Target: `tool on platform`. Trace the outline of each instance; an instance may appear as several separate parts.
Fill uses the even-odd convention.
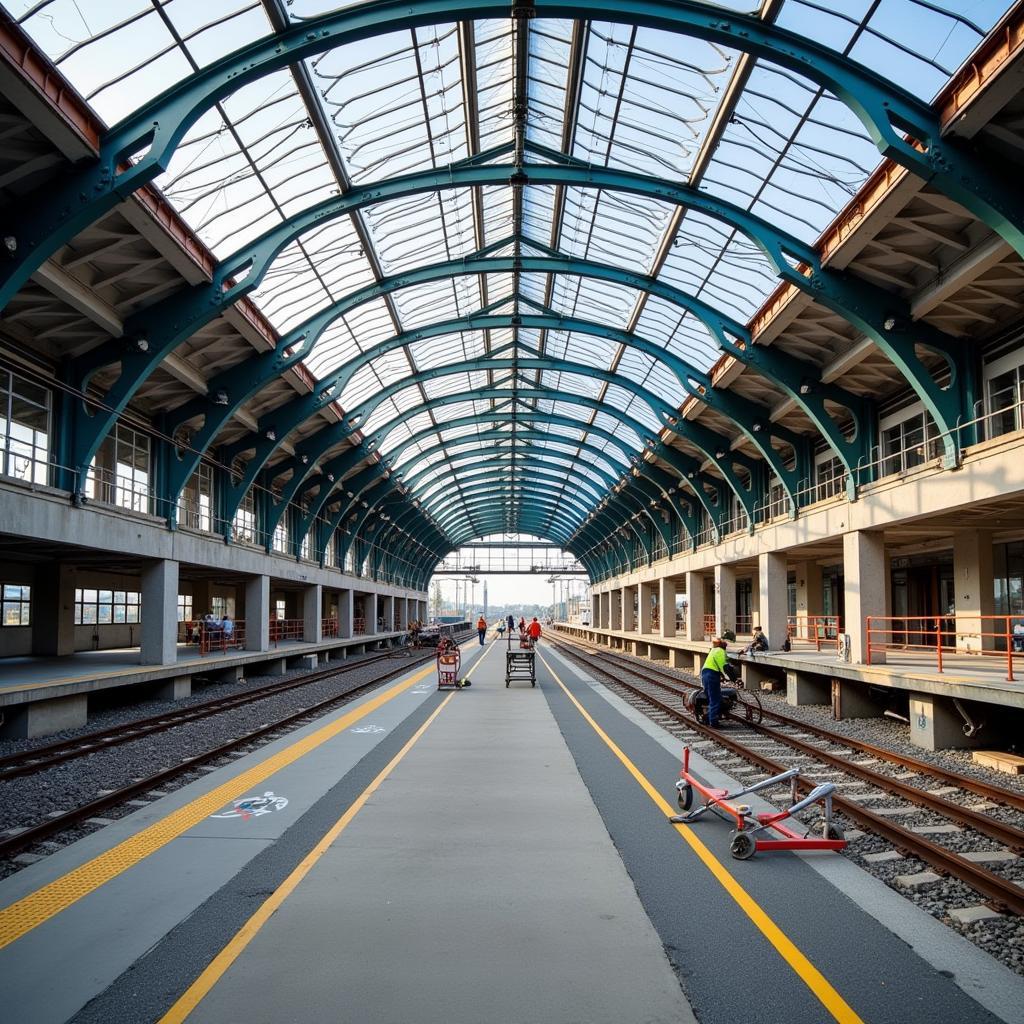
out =
[[[669,818],[672,823],[693,823],[709,811],[724,819],[736,822],[730,849],[733,858],[746,860],[759,850],[842,850],[847,844],[841,828],[832,822],[832,795],[836,787],[832,782],[817,785],[803,799],[798,799],[797,784],[800,768],[793,768],[734,792],[704,785],[689,770],[690,748],[684,747],[680,780],[676,783],[678,806],[687,813]],[[753,813],[749,805],[729,802],[789,780],[791,806],[775,813]],[[817,830],[821,835],[802,835],[782,823],[812,805],[823,804],[823,819]],[[705,800],[701,806],[693,808],[694,790]]]

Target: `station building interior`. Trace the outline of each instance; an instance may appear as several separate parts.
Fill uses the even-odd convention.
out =
[[[1019,753],[1024,707],[1024,0],[766,0],[738,3],[377,3],[338,7],[323,0],[2,1],[0,25],[0,736],[25,740],[85,726],[103,703],[133,691],[181,701],[203,682],[321,665],[393,647],[430,617],[434,574],[464,571],[471,545],[543,550],[585,586],[581,600],[552,605],[553,633],[699,675],[712,638],[725,637],[737,654],[760,625],[769,649],[740,659],[740,689],[780,691],[791,705],[830,705],[835,719],[890,716],[922,751],[984,747]],[[225,632],[199,628],[206,613],[234,624]]]

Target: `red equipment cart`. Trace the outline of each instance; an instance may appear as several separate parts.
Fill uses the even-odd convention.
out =
[[[461,652],[457,644],[451,643],[445,643],[443,639],[439,644],[436,655],[436,662],[438,682],[437,690],[462,688],[463,682],[460,677],[461,667]]]
[[[684,747],[680,779],[676,784],[679,808],[689,813],[670,817],[672,823],[693,823],[709,811],[726,820],[734,820],[735,826],[730,851],[735,859],[749,859],[757,850],[842,850],[847,844],[841,829],[832,822],[832,795],[836,788],[833,783],[820,784],[802,799],[797,800],[797,780],[800,768],[791,768],[775,776],[734,792],[724,789],[705,786],[689,772],[689,747]],[[791,805],[780,812],[753,814],[749,805],[729,803],[741,797],[789,780]],[[824,814],[820,836],[802,835],[782,823],[800,811],[816,803],[824,803]],[[694,789],[705,799],[703,805],[692,809]],[[767,838],[776,832],[779,837]]]

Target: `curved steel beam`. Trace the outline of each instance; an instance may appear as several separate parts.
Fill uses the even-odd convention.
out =
[[[576,405],[596,411],[606,411],[647,443],[648,449],[678,474],[679,481],[689,487],[714,522],[720,512],[710,501],[703,484],[718,488],[721,482],[702,473],[697,460],[648,436],[645,426],[626,414],[586,396],[566,395],[550,389],[534,387],[517,391],[521,401],[552,400]],[[338,424],[325,436],[314,435],[306,444],[298,446],[295,455],[274,467],[275,476],[292,470],[293,476],[283,488],[282,505],[293,502],[321,456],[346,435],[339,433],[344,424]],[[366,439],[366,447],[375,451],[389,434],[408,419],[444,406],[478,399],[507,401],[515,397],[506,389],[494,388],[449,394],[425,401],[402,412]],[[575,429],[586,429],[612,441],[633,459],[623,439],[598,427],[587,428],[582,421],[527,409],[516,414],[523,420],[538,420],[555,423],[564,420]],[[238,505],[254,481],[262,463],[258,455],[249,465],[225,506],[222,518],[231,523]],[[361,449],[351,449],[321,466],[324,473],[340,478],[368,455]],[[329,500],[330,489],[324,489],[322,499],[318,496],[321,506]],[[341,488],[327,476],[327,482]],[[638,460],[640,464],[651,466],[644,460]]]
[[[400,30],[467,19],[508,19],[509,4],[472,0],[409,0],[401,5],[374,1],[311,19],[254,42],[190,75],[116,125],[102,140],[98,161],[23,199],[4,219],[3,233],[16,240],[15,258],[3,267],[0,308],[57,247],[169,167],[172,154],[190,127],[210,108],[246,84],[330,49]],[[530,16],[584,19],[648,27],[698,38],[769,60],[828,89],[857,115],[881,153],[902,164],[969,209],[1024,255],[1024,210],[1012,182],[992,168],[968,143],[942,136],[940,121],[931,106],[842,54],[761,19],[692,0],[593,0],[575,5],[559,0],[531,0]]]

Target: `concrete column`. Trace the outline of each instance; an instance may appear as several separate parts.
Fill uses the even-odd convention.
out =
[[[383,608],[382,613],[384,620],[384,631],[389,632],[394,631],[395,627],[394,622],[394,612],[395,598],[391,595],[385,595],[383,598]]]
[[[676,581],[669,578],[664,578],[659,581],[659,611],[660,615],[659,633],[662,638],[674,637],[676,633]]]
[[[969,532],[959,530],[954,536],[954,576],[957,646],[971,650],[996,649],[995,637],[978,638],[977,633],[991,633],[1005,628],[1003,624],[982,618],[995,614],[992,530],[978,530]],[[952,637],[943,635],[943,646],[951,645]],[[943,607],[940,612],[948,611]]]
[[[65,656],[73,654],[75,649],[74,622],[75,573],[73,567],[59,564],[41,566],[36,570],[32,584],[32,654],[39,656]]]
[[[687,572],[686,577],[687,608],[686,614],[685,639],[692,641],[701,641],[704,635],[703,620],[705,611],[704,600],[704,581],[702,576],[695,572]]]
[[[793,670],[788,670],[786,674],[787,692],[787,703],[793,706],[798,706],[820,704],[829,704],[831,700],[831,681],[827,676]]]
[[[621,613],[621,629],[626,632],[635,631],[636,627],[634,603],[634,587],[622,587],[620,591]]]
[[[736,572],[734,567],[727,564],[719,563],[714,570],[715,609],[716,619],[716,632],[719,637],[727,630],[735,631],[736,625]]]
[[[353,637],[353,593],[351,589],[341,590],[338,597],[339,637],[347,639]]]
[[[623,629],[623,591],[619,589],[608,593],[610,605],[609,629],[615,631]]]
[[[176,560],[161,560],[146,566],[141,575],[142,622],[140,664],[162,665],[173,664],[177,659],[177,601],[179,577],[179,566]]]
[[[378,631],[378,625],[377,621],[378,617],[378,595],[374,593],[370,593],[365,596],[364,601],[366,624],[366,635],[375,635]]]
[[[844,629],[851,637],[851,656],[854,663],[866,664],[868,639],[866,620],[868,616],[884,616],[888,614],[889,568],[886,557],[883,534],[864,531],[853,531],[844,535],[844,580],[846,621]],[[881,664],[885,661],[884,651],[875,651],[872,657],[872,663]]]
[[[788,591],[787,578],[787,555],[776,553],[760,554],[758,575],[759,583],[759,623],[768,638],[770,649],[781,650],[787,634]]]
[[[319,643],[323,640],[322,617],[322,584],[312,584],[305,587],[302,594],[303,639],[306,643]]]
[[[639,631],[643,634],[653,634],[653,609],[652,600],[657,592],[657,582],[639,584]],[[659,607],[659,619],[661,609]]]
[[[263,652],[269,650],[270,584],[269,578],[266,574],[247,578],[245,585],[245,650]]]
[[[992,743],[992,733],[983,730],[980,736],[968,739],[963,730],[965,723],[951,700],[937,695],[920,693],[912,693],[909,700],[910,738],[912,743],[928,750],[977,747]]]

